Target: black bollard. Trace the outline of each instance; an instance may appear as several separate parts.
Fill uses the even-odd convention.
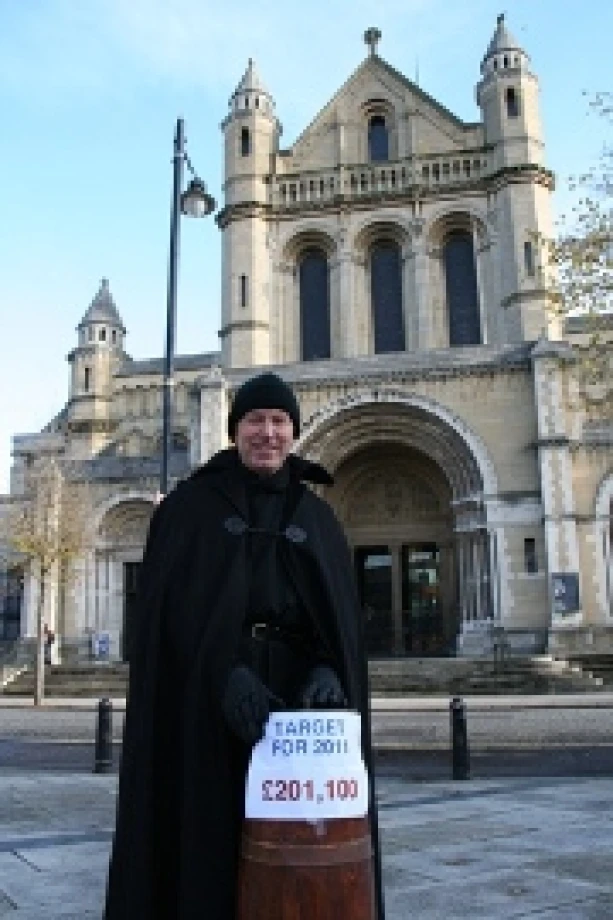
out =
[[[458,697],[454,697],[450,704],[451,739],[452,747],[452,779],[457,780],[465,780],[469,778],[469,752],[466,719],[466,708],[464,702]]]
[[[102,698],[98,704],[98,711],[95,744],[95,758],[94,773],[108,773],[112,771],[113,767],[112,726],[112,702],[107,698]]]

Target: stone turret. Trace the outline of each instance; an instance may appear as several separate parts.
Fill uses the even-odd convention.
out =
[[[497,177],[495,196],[491,200],[501,257],[499,285],[506,341],[535,341],[546,327],[555,335],[555,321],[549,309],[539,265],[539,239],[551,237],[552,232],[550,200],[554,176],[545,168],[544,149],[538,102],[538,80],[532,71],[529,58],[506,26],[504,15],[497,18],[497,26],[481,65],[481,78],[477,86],[477,99],[482,111],[486,145],[491,149],[491,170]]]
[[[496,166],[539,165],[543,164],[543,142],[538,99],[538,80],[530,68],[530,59],[507,28],[504,15],[498,16],[496,29],[481,64],[481,79],[477,87],[477,101],[482,110],[486,143],[494,146]]]
[[[222,358],[225,366],[248,366],[270,363],[270,266],[264,210],[269,199],[273,156],[278,150],[281,127],[275,113],[274,99],[261,80],[254,62],[250,59],[246,70],[229,102],[229,112],[222,124],[225,140],[224,188],[225,206],[219,221],[223,234],[222,259]]]
[[[108,279],[103,278],[98,291],[77,327],[78,343],[68,356],[71,372],[67,418],[67,425],[73,433],[80,448],[79,452],[86,456],[96,452],[106,441],[110,425],[109,413],[112,394],[112,381],[114,373],[121,365],[125,357],[124,349],[125,327],[110,292]]]

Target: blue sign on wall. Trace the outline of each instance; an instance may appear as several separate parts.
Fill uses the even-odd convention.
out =
[[[110,653],[110,635],[106,632],[96,633],[95,642],[95,657],[101,660],[108,660]]]
[[[563,616],[580,610],[579,597],[579,577],[578,573],[555,573],[551,575],[552,583],[553,611],[554,615]]]

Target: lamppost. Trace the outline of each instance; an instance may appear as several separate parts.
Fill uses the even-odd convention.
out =
[[[176,322],[178,262],[180,230],[180,214],[196,217],[204,217],[212,213],[216,206],[215,200],[208,194],[205,183],[196,175],[185,148],[184,119],[178,118],[176,125],[174,140],[173,169],[173,189],[172,196],[167,300],[167,315],[163,387],[163,425],[162,454],[160,478],[160,491],[162,498],[167,494],[169,481],[169,465],[171,449],[171,430],[172,397]],[[183,169],[185,163],[193,177],[183,192]]]

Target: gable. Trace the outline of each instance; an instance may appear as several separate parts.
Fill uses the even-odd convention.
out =
[[[480,124],[466,124],[379,57],[374,56],[366,59],[319,113],[291,147],[279,157],[277,171],[282,173],[334,167],[341,163],[360,163],[368,161],[367,137],[368,123],[373,111],[385,111],[386,124],[390,124],[390,160],[401,159],[409,156],[435,154],[474,148],[483,145],[483,131]]]

